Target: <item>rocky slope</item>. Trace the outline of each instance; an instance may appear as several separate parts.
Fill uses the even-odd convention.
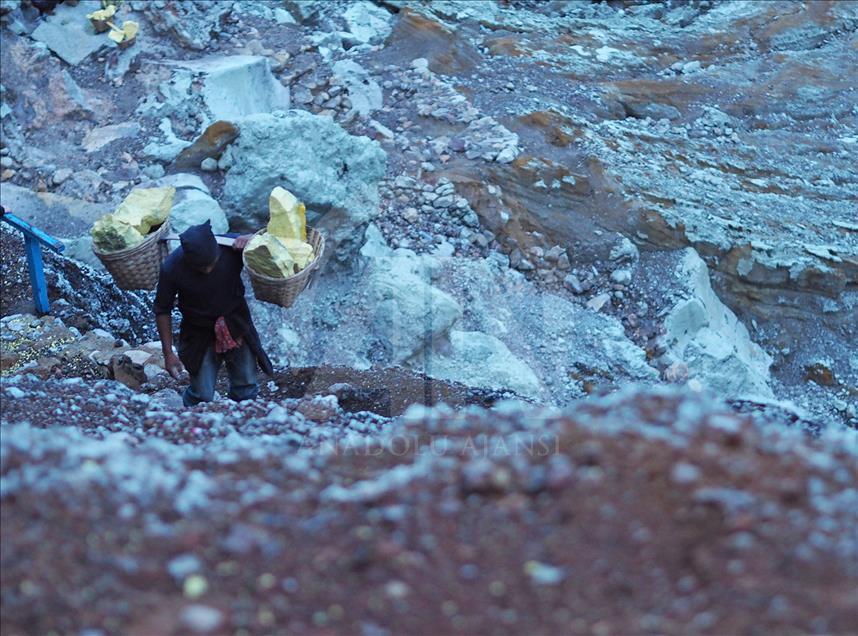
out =
[[[858,99],[847,69],[858,67],[858,2],[633,2],[345,0],[186,1],[128,0],[117,16],[141,24],[136,44],[123,50],[91,30],[85,15],[101,3],[0,0],[0,198],[5,207],[63,240],[66,255],[44,254],[51,315],[34,317],[21,238],[0,227],[0,389],[1,615],[2,633],[148,634],[225,633],[658,633],[855,632],[858,382],[858,187],[852,165],[858,136]],[[151,312],[152,291],[120,291],[92,252],[88,227],[139,185],[177,188],[171,223],[179,230],[208,218],[218,231],[254,231],[265,223],[270,188],[282,184],[307,204],[308,222],[326,234],[328,245],[321,274],[289,310],[251,299],[251,311],[277,370],[253,402],[181,407],[179,382],[164,373]]]

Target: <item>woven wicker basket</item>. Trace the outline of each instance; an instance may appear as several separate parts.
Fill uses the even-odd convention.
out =
[[[135,289],[155,289],[158,280],[161,264],[168,254],[168,248],[166,242],[159,240],[169,232],[169,218],[155,231],[148,234],[142,243],[130,248],[113,252],[101,252],[93,243],[93,251],[113,277],[118,287],[128,290]]]
[[[298,273],[286,278],[273,278],[257,273],[247,266],[246,257],[243,253],[243,260],[250,277],[255,297],[259,300],[275,304],[287,308],[291,306],[299,294],[304,290],[321,263],[321,257],[325,248],[325,239],[320,232],[308,226],[307,231],[307,239],[313,248],[315,256],[314,260]],[[260,230],[257,234],[262,234],[266,230]]]

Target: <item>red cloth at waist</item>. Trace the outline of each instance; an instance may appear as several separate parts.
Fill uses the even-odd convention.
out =
[[[214,328],[215,334],[215,353],[224,353],[241,346],[242,338],[240,337],[237,341],[232,338],[224,317],[220,316],[216,320]]]

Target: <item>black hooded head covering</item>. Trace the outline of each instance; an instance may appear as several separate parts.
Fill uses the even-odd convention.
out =
[[[191,266],[199,269],[203,269],[214,263],[217,258],[219,248],[212,230],[209,219],[200,225],[192,226],[179,235],[184,257]]]

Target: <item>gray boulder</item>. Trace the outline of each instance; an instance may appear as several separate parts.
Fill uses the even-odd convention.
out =
[[[82,262],[92,267],[98,271],[106,272],[107,271],[99,259],[94,253],[92,247],[92,239],[91,234],[87,233],[73,239],[62,239],[65,246],[63,256]]]
[[[176,232],[180,233],[192,226],[203,223],[208,219],[211,223],[212,230],[216,233],[224,233],[229,231],[229,225],[226,216],[219,204],[211,196],[208,191],[188,188],[177,190],[170,216],[172,229]]]
[[[65,3],[57,6],[52,15],[47,16],[41,24],[33,31],[32,36],[35,40],[42,42],[64,61],[73,66],[80,63],[96,52],[107,46],[116,46],[103,34],[96,34],[86,15],[103,7],[98,0],[83,0],[73,7]]]
[[[255,302],[252,307],[257,327],[270,346],[268,351],[277,365],[287,361],[294,366],[312,366],[320,364],[344,365],[364,370],[375,364],[384,366],[398,365],[422,368],[434,354],[432,350],[446,339],[452,326],[461,318],[461,310],[457,301],[431,284],[431,272],[437,265],[436,258],[420,256],[409,250],[390,250],[376,227],[370,223],[366,243],[361,249],[353,270],[332,272],[320,277],[312,289],[303,292],[291,309],[285,310],[266,303]]]
[[[268,58],[261,56],[236,55],[234,56],[214,56],[197,60],[176,62],[176,74],[199,79],[203,83],[199,93],[206,109],[211,116],[211,121],[220,120],[230,120],[256,113],[263,113],[289,108],[289,89],[280,84],[272,74]]]
[[[171,186],[177,189],[170,214],[171,229],[179,234],[193,225],[197,225],[209,220],[215,233],[224,233],[229,231],[229,225],[226,215],[218,203],[211,195],[209,190],[198,176],[180,173],[161,178],[157,182],[157,187]]]
[[[341,261],[346,260],[362,242],[365,225],[375,215],[378,204],[378,183],[385,173],[386,154],[375,141],[351,135],[327,117],[316,116],[304,111],[291,111],[252,115],[235,122],[241,131],[240,137],[225,150],[222,161],[231,166],[225,179],[222,203],[230,220],[246,228],[257,228],[268,222],[268,201],[270,193],[276,186],[285,187],[307,205],[309,225],[322,229],[328,240],[326,259],[332,256]]]
[[[370,331],[378,342],[389,355],[389,361],[394,364],[402,364],[412,361],[420,365],[423,354],[441,338],[446,336],[452,326],[461,317],[461,310],[458,304],[451,296],[432,286],[421,273],[419,259],[403,256],[386,259],[374,259],[369,270],[365,295],[367,307],[371,308]]]

